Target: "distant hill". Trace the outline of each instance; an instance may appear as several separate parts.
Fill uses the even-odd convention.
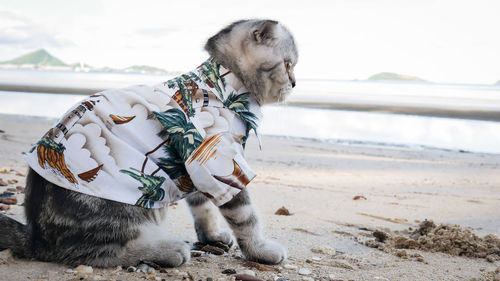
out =
[[[8,61],[0,62],[0,64],[25,65],[49,66],[68,66],[64,62],[57,58],[53,56],[44,49],[41,49],[34,51],[22,56],[13,59]]]
[[[40,49],[7,61],[0,62],[0,68],[15,69],[31,69],[46,70],[73,71],[89,71],[112,72],[144,73],[161,74],[173,74],[160,68],[144,65],[135,65],[122,69],[116,69],[105,66],[106,67],[93,67],[84,63],[79,63],[67,64],[49,53],[44,49]]]
[[[167,71],[163,69],[155,67],[144,65],[132,65],[134,66],[130,66],[124,69],[122,69],[122,71],[127,72],[147,73],[167,73]]]
[[[500,80],[499,80],[493,85],[500,85]]]
[[[91,68],[91,66],[87,64],[83,63],[75,63],[68,65],[73,68],[78,68],[76,67],[85,68]]]
[[[395,73],[387,72],[382,72],[376,74],[369,77],[368,80],[388,80],[407,81],[424,82],[428,82],[427,81],[418,77],[413,76],[403,75]]]

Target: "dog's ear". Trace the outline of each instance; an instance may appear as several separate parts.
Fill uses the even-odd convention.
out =
[[[278,23],[277,21],[268,20],[263,23],[259,28],[253,31],[253,35],[254,39],[257,43],[261,43],[264,42],[269,39],[272,39],[274,36],[275,29]]]

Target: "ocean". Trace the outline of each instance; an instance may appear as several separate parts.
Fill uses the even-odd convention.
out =
[[[485,153],[500,153],[500,86],[391,82],[346,81],[299,79],[289,105],[263,106],[264,117],[260,130],[261,134],[310,139],[354,145],[363,145],[393,147],[412,149],[438,149]],[[83,73],[40,71],[0,70],[0,85],[33,85],[49,87],[96,89],[114,88],[137,84],[147,84],[151,85],[167,80],[169,75],[154,75],[107,73]],[[0,114],[16,114],[54,118],[61,116],[69,107],[85,97],[81,95],[26,92],[0,91]],[[424,115],[400,114],[393,114],[393,109],[411,108]]]

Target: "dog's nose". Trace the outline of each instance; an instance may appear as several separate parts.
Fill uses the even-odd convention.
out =
[[[294,88],[296,84],[294,80],[292,83],[292,88]]]

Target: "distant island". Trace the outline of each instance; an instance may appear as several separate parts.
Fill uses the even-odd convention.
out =
[[[500,80],[499,80],[493,85],[500,85]]]
[[[122,69],[118,69],[107,67],[93,67],[84,63],[79,63],[67,64],[51,54],[44,49],[40,49],[7,61],[0,62],[0,68],[5,69],[22,69],[45,70],[70,71],[81,72],[87,72],[91,71],[100,72],[114,72],[137,73],[160,74],[178,74],[178,72],[170,72],[160,68],[144,65],[134,65]]]
[[[404,81],[423,82],[429,82],[425,80],[418,77],[406,75],[397,74],[397,73],[386,72],[383,72],[372,75],[366,80],[391,80]]]

